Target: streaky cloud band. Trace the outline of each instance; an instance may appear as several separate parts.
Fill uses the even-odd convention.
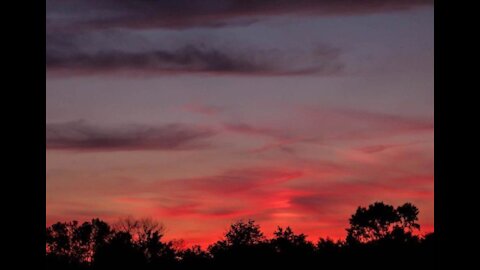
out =
[[[46,148],[52,150],[96,151],[127,151],[150,150],[162,150],[166,151],[183,150],[189,150],[203,148],[209,144],[203,140],[209,138],[217,134],[212,129],[203,127],[192,126],[176,123],[157,126],[137,125],[127,125],[112,127],[101,127],[93,125],[84,120],[77,120],[77,121],[58,123],[50,123],[46,125]]]

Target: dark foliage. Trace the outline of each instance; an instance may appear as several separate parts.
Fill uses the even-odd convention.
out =
[[[259,225],[252,220],[233,223],[222,239],[203,250],[198,246],[183,249],[175,248],[173,243],[163,241],[163,227],[149,219],[138,220],[126,219],[112,226],[98,219],[79,225],[77,221],[54,224],[46,229],[46,257],[47,269],[92,269],[96,270],[111,269],[170,269],[174,270],[187,269],[372,269],[432,269],[434,256],[435,237],[433,233],[420,237],[418,233],[420,228],[417,222],[419,211],[414,205],[407,203],[396,208],[379,201],[366,207],[359,207],[351,217],[346,239],[336,241],[322,238],[315,244],[307,240],[307,235],[297,234],[289,227],[278,227],[271,238],[267,238],[262,232]]]

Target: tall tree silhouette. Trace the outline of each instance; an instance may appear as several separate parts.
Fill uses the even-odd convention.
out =
[[[225,244],[228,246],[246,246],[258,244],[265,240],[265,237],[261,231],[259,225],[255,224],[255,221],[249,220],[246,222],[240,221],[231,225],[229,231],[225,235]]]
[[[307,235],[303,234],[295,234],[289,226],[284,229],[281,227],[277,227],[277,229],[274,233],[274,237],[271,241],[271,243],[275,249],[275,251],[282,254],[303,253],[311,253],[314,249],[314,245],[310,242],[306,240]]]
[[[50,255],[50,259],[62,260],[71,263],[82,264],[86,264],[90,263],[98,247],[99,247],[106,243],[111,234],[111,229],[108,224],[98,219],[94,219],[90,222],[85,222],[79,226],[77,221],[67,222],[62,223],[58,222],[46,229],[46,243],[47,255]]]
[[[180,251],[179,250],[180,264],[181,268],[184,269],[192,269],[197,268],[200,266],[205,266],[210,264],[212,257],[209,253],[203,250],[202,249],[199,245],[195,245],[191,247]]]
[[[216,266],[221,268],[226,267],[230,268],[235,267],[252,267],[253,264],[261,264],[273,255],[273,251],[270,246],[260,228],[253,220],[248,220],[247,222],[239,221],[231,225],[229,229],[225,234],[223,239],[210,246],[208,249],[209,251],[215,259]]]
[[[419,224],[417,223],[419,210],[414,205],[407,203],[396,208],[390,205],[385,204],[382,202],[376,202],[366,207],[358,207],[355,213],[350,217],[350,228],[347,229],[347,242],[351,243],[365,243],[385,239],[412,236],[412,233],[420,228]]]
[[[162,237],[163,239],[165,229],[163,225],[149,218],[136,219],[128,217],[118,221],[115,225],[116,230],[129,233],[132,237],[132,245],[136,246],[144,255],[147,261],[152,264],[159,265],[170,265],[174,264],[176,254],[172,248],[172,242],[162,242]]]
[[[397,207],[396,211],[397,211],[398,214],[401,222],[401,228],[406,229],[410,231],[412,231],[420,229],[420,225],[416,222],[418,222],[418,217],[419,211],[417,207],[410,203],[405,203],[404,205]]]
[[[303,233],[299,234],[295,234],[291,228],[287,226],[284,230],[282,227],[277,227],[277,229],[274,233],[274,238],[270,240],[271,247],[275,252],[275,260],[273,263],[276,267],[287,266],[292,268],[302,266],[300,267],[305,267],[310,264],[310,262],[313,258],[315,250],[314,244],[307,240],[307,236]]]
[[[143,252],[133,243],[131,234],[128,232],[119,231],[121,232],[115,232],[110,240],[104,245],[98,248],[94,256],[94,269],[144,269],[147,262]]]

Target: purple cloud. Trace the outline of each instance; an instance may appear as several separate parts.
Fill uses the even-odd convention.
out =
[[[169,0],[159,1],[137,0],[77,0],[73,1],[47,0],[47,28],[54,31],[75,31],[89,29],[120,28],[180,28],[203,27],[221,27],[241,23],[252,23],[257,18],[268,16],[289,15],[331,16],[336,15],[350,15],[367,14],[403,10],[433,4],[434,0],[368,0],[360,1],[338,0],[267,0],[257,1],[235,0]]]
[[[132,125],[127,125],[110,128],[100,127],[90,124],[83,120],[63,123],[51,123],[46,125],[46,145],[47,149],[56,150],[97,151],[124,151],[147,150],[186,150],[202,148],[207,145],[203,140],[212,137],[216,133],[208,128],[184,125],[182,124],[170,124],[158,126]]]

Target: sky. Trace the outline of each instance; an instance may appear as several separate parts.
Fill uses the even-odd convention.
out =
[[[47,225],[60,221],[85,221],[95,217],[114,222],[123,217],[151,217],[166,226],[166,239],[183,239],[187,245],[198,244],[205,246],[219,239],[232,222],[251,218],[258,222],[266,235],[270,237],[277,226],[291,226],[295,232],[305,233],[312,242],[320,237],[345,238],[349,218],[357,208],[378,201],[396,205],[411,202],[420,209],[419,221],[423,233],[434,231],[434,85],[433,0],[370,0],[360,1],[332,0],[266,1],[234,0],[100,0],[46,0],[46,190]]]

